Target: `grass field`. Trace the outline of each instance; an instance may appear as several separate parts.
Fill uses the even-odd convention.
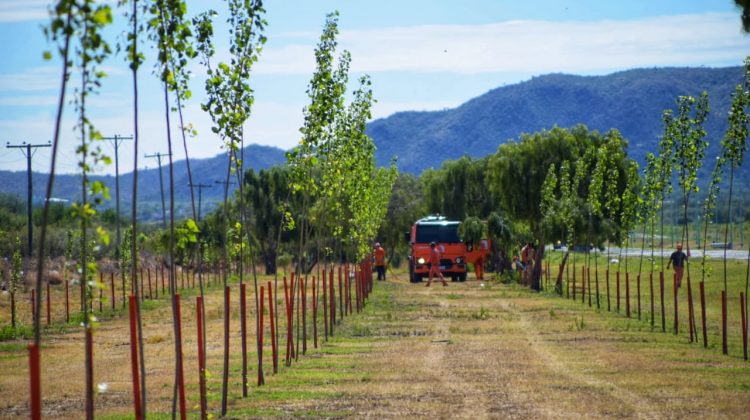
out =
[[[288,368],[282,366],[278,374],[271,374],[270,345],[265,349],[266,386],[256,387],[254,354],[250,354],[250,395],[242,399],[238,311],[233,310],[229,417],[452,417],[475,418],[500,417],[717,417],[740,418],[750,411],[750,363],[742,360],[737,326],[728,356],[722,355],[717,335],[717,302],[709,306],[710,348],[688,343],[686,325],[677,336],[669,332],[671,316],[667,318],[667,333],[662,333],[659,317],[654,328],[645,309],[641,321],[616,313],[556,296],[548,292],[537,294],[515,284],[474,280],[429,288],[408,283],[404,274],[396,272],[385,282],[376,283],[373,295],[362,313],[349,316],[336,328],[334,337],[317,349],[311,348]],[[83,346],[81,329],[71,326],[51,328],[44,340],[42,352],[44,413],[46,417],[81,418],[83,407]],[[96,396],[97,418],[132,418],[129,354],[126,320],[115,313],[98,327],[95,336],[95,382],[108,388]],[[148,302],[144,316],[149,418],[170,418],[174,358],[170,310],[167,300]],[[0,418],[27,416],[27,359],[24,340],[0,342],[0,396]],[[208,328],[209,406],[215,417],[220,405],[222,313],[220,289],[212,288],[207,295]],[[197,418],[197,380],[194,291],[183,292],[183,318],[188,406],[191,418]],[[716,300],[717,270],[706,287],[709,302]],[[249,322],[249,348],[254,349],[254,322]],[[236,304],[237,287],[233,287],[232,303]],[[4,298],[0,312],[8,309]]]

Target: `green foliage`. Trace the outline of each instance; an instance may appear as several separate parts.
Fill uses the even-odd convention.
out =
[[[487,236],[485,236],[485,224],[477,217],[467,217],[459,227],[459,232],[463,241],[477,243]]]

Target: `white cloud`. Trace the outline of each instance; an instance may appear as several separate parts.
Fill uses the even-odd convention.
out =
[[[33,67],[19,73],[4,74],[0,75],[0,92],[9,91],[44,91],[59,88],[61,72],[59,68],[51,66]]]
[[[549,72],[592,72],[637,67],[705,64],[739,62],[746,52],[746,39],[741,35],[737,15],[729,13],[707,13],[703,14],[651,17],[631,20],[579,21],[560,22],[521,20],[479,25],[430,25],[342,31],[340,38],[341,47],[350,50],[353,56],[352,71],[372,73],[389,71],[442,72],[469,74],[504,72],[544,73]],[[291,44],[276,48],[267,47],[257,68],[260,74],[310,74],[314,69],[314,40],[307,44]]]
[[[16,22],[38,20],[44,19],[48,17],[47,7],[49,3],[49,0],[3,0],[0,4],[0,22]]]

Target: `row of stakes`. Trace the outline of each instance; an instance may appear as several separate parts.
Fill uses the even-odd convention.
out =
[[[588,306],[591,307],[595,304],[597,308],[601,308],[599,278],[598,270],[594,270],[594,291],[592,291],[591,267],[581,267],[580,301],[585,304],[588,296]],[[699,341],[692,286],[689,276],[685,285],[687,289],[688,321],[689,339],[691,343]],[[744,292],[740,292],[739,301],[741,320],[741,336],[744,360],[748,360],[748,315],[746,311],[746,297]],[[723,354],[728,355],[727,296],[725,290],[721,290],[721,324],[722,350]],[[708,347],[705,289],[704,282],[700,281],[699,288],[702,340],[704,347]],[[667,325],[665,303],[665,280],[664,271],[659,271],[658,278],[661,325],[662,332],[667,332]],[[674,312],[672,329],[674,334],[679,334],[679,288],[673,275],[672,295]],[[630,273],[626,272],[624,296],[625,316],[629,318],[633,316],[631,308],[631,284]],[[650,311],[650,325],[655,326],[655,304],[654,273],[648,273],[649,281]],[[578,283],[576,279],[577,269],[573,268],[573,281],[566,281],[565,290],[565,297],[577,300]],[[615,274],[615,310],[619,313],[621,309],[621,274],[618,270]],[[637,318],[641,320],[642,310],[641,275],[636,275]],[[611,312],[610,271],[606,269],[605,276],[607,302],[607,310]],[[551,279],[550,261],[546,260],[545,289],[555,288]],[[558,267],[557,284],[562,287],[560,282],[563,278],[562,264]],[[565,267],[566,275],[568,279],[570,264]],[[596,300],[591,300],[593,294]]]
[[[362,311],[373,288],[372,268],[369,260],[351,267],[347,264],[338,267],[338,292],[336,286],[333,268],[323,270],[319,279],[291,274],[289,281],[283,276],[284,296],[284,307],[286,318],[286,350],[283,363],[288,367],[299,358],[301,341],[303,356],[307,351],[308,312],[312,311],[313,346],[318,347],[318,321],[321,313],[323,317],[325,339],[333,335],[334,324],[341,322],[345,316]],[[279,363],[278,322],[275,318],[276,302],[273,296],[272,284],[269,280],[266,285],[261,285],[259,291],[258,367],[257,382],[259,386],[265,383],[263,364],[263,344],[266,325],[269,331],[273,374],[278,373]],[[123,277],[121,284],[121,300],[128,303],[129,324],[134,410],[136,419],[142,419],[142,406],[139,371],[135,288],[131,284],[129,290]],[[196,324],[200,403],[200,415],[202,419],[208,418],[208,409],[206,396],[205,315],[201,296],[196,296]],[[39,348],[33,342],[29,347],[30,401],[31,419],[41,419],[41,381]],[[163,296],[168,296],[169,286],[165,276],[166,267],[154,271],[154,283],[149,269],[141,270],[139,287],[141,300],[148,298],[159,299],[159,287]],[[180,419],[185,419],[187,415],[182,354],[179,355],[177,376]],[[87,366],[87,396],[86,411],[87,417],[93,418],[93,389],[89,389],[92,379],[93,366]],[[224,329],[229,330],[230,286],[224,286]],[[246,282],[240,285],[240,322],[246,321]],[[116,311],[115,273],[109,273],[109,298],[112,310]],[[184,270],[180,276],[180,288],[195,287],[195,272],[186,274]],[[93,361],[93,331],[88,327],[85,334],[86,346],[89,361]],[[180,293],[175,293],[178,337],[182,335]],[[68,285],[65,281],[65,308],[66,322],[70,321],[70,295]],[[51,296],[48,283],[46,296],[47,324],[51,322]],[[100,312],[104,310],[104,288],[100,286],[98,304]],[[31,288],[32,316],[35,312],[35,290]],[[243,395],[247,395],[247,378],[243,378]],[[105,274],[99,272],[100,284],[104,284]],[[300,322],[303,333],[295,335],[295,325],[299,333]],[[206,284],[211,285],[212,276],[208,275]],[[222,415],[226,414],[226,404],[222,404]],[[218,276],[213,276],[213,283],[217,282]],[[267,324],[265,317],[266,311],[269,315]],[[243,348],[243,359],[247,355]],[[312,294],[308,300],[308,290]]]

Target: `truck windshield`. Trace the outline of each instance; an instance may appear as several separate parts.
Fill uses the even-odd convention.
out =
[[[428,243],[432,242],[445,243],[456,243],[460,242],[458,234],[458,224],[450,224],[446,225],[438,224],[418,224],[416,231],[416,243]]]

